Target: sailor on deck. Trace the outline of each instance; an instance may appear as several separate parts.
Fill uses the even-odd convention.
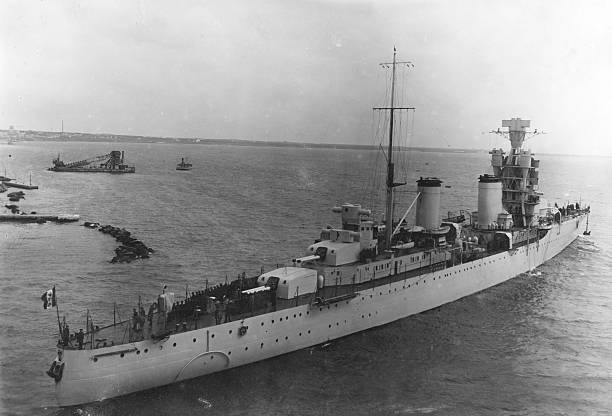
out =
[[[214,308],[215,318],[216,324],[220,324],[222,320],[222,304],[217,298],[214,303]]]
[[[76,337],[78,344],[79,349],[83,349],[83,345],[84,337],[83,329],[80,329],[78,333],[77,332]]]

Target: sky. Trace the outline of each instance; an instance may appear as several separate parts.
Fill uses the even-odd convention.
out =
[[[530,139],[526,145],[535,152],[612,155],[612,140],[608,140],[606,120],[612,113],[612,3],[604,1],[506,1],[492,0],[432,1],[350,0],[291,1],[223,0],[219,1],[12,0],[0,2],[0,129],[8,128],[59,131],[63,119],[66,131],[173,137],[186,137],[327,143],[373,144],[373,107],[389,104],[384,102],[389,70],[377,65],[390,60],[396,46],[399,59],[413,62],[415,68],[401,70],[403,104],[416,107],[409,145],[450,148],[473,148],[508,147],[501,138],[485,133],[502,125],[500,120],[515,117],[532,120],[531,127],[547,133]]]

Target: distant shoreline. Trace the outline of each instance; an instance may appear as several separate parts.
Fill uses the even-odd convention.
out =
[[[361,150],[376,150],[380,147],[375,145],[341,144],[278,141],[270,141],[235,139],[212,139],[190,138],[177,138],[142,136],[103,134],[79,133],[63,132],[65,133],[25,130],[20,132],[19,138],[14,138],[15,142],[23,141],[42,142],[80,142],[132,143],[163,144],[183,144],[216,145],[252,146],[267,147],[287,147],[313,149],[321,148],[326,149]],[[473,153],[488,152],[485,150],[479,149],[440,148],[430,147],[409,147],[404,149],[427,152],[462,153]],[[0,130],[0,137],[8,138],[10,134],[14,135],[15,131]]]
[[[183,138],[141,136],[66,132],[62,133],[58,132],[27,130],[19,131],[17,138],[15,130],[0,129],[0,139],[7,139],[11,138],[16,142],[60,142],[73,143],[77,142],[90,143],[118,143],[175,144],[223,145],[287,148],[326,149],[357,150],[377,150],[381,147],[377,145],[339,144],[279,141],[271,141],[236,139],[217,139]],[[488,153],[490,149],[446,148],[409,146],[400,149],[424,152],[451,153]],[[612,158],[612,155],[571,154],[536,152],[540,155],[575,157],[597,157]]]

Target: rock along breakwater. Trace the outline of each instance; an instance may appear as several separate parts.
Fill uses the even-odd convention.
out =
[[[141,241],[133,237],[129,231],[124,228],[115,227],[111,225],[100,225],[99,223],[87,222],[82,225],[88,228],[97,229],[101,232],[113,236],[121,245],[115,249],[115,256],[112,258],[111,263],[131,262],[136,259],[144,259],[149,258],[150,253],[154,252],[153,248],[148,247]]]

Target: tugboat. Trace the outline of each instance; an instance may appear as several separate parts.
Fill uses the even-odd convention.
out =
[[[181,162],[177,164],[176,169],[177,170],[183,170],[181,171],[191,170],[192,168],[192,164],[185,160],[185,158],[181,158]]]
[[[559,208],[547,204],[537,190],[539,162],[531,152],[522,148],[530,121],[517,118],[503,121],[504,135],[510,139],[512,149],[507,153],[498,148],[491,151],[493,173],[480,175],[478,182],[478,212],[452,214],[440,221],[441,179],[433,177],[421,178],[416,182],[416,222],[413,226],[392,217],[395,188],[401,185],[394,176],[393,139],[394,103],[395,69],[399,63],[394,50],[393,61],[384,65],[392,70],[391,103],[384,110],[389,112],[389,141],[387,150],[386,219],[380,222],[373,219],[372,212],[357,204],[346,204],[331,208],[339,217],[339,227],[322,229],[319,238],[287,266],[248,277],[243,273],[234,281],[190,293],[184,300],[175,301],[173,293],[163,291],[146,311],[139,303],[132,319],[98,328],[89,323],[87,330],[76,337],[70,335],[59,321],[58,353],[48,374],[54,379],[58,405],[65,406],[92,402],[207,375],[316,345],[385,324],[434,308],[491,287],[528,271],[557,255],[576,238],[589,209],[575,207]]]

